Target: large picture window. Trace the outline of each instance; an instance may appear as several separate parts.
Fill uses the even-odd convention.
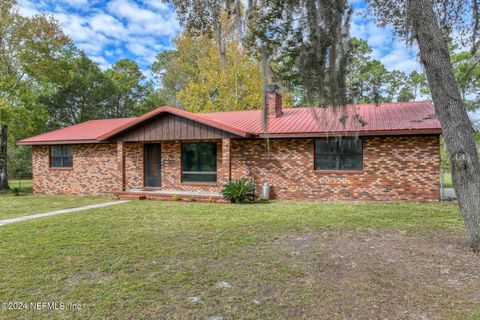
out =
[[[363,166],[363,150],[362,141],[363,140],[349,137],[344,137],[340,138],[324,138],[315,140],[315,170],[362,170]]]
[[[50,167],[53,168],[71,168],[73,164],[72,150],[72,146],[70,145],[56,145],[50,147]]]
[[[187,182],[217,182],[217,143],[182,143],[182,152],[181,156],[182,160],[182,181]]]

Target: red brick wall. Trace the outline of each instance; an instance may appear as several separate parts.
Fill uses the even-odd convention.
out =
[[[252,176],[260,191],[260,186],[267,180],[272,186],[272,194],[275,198],[286,199],[339,200],[345,201],[352,200],[404,200],[437,201],[439,197],[439,169],[440,161],[438,136],[406,136],[404,137],[365,137],[363,143],[364,152],[363,171],[354,173],[326,172],[314,170],[314,139],[270,139],[270,153],[268,153],[264,140],[232,141],[232,179],[237,179],[243,176]]]
[[[144,152],[143,143],[125,143],[125,185],[126,189],[139,189],[143,188],[144,184],[144,169],[143,165],[144,161]]]
[[[69,169],[49,169],[49,146],[33,146],[33,189],[34,193],[45,194],[109,194],[120,189],[117,155],[117,144],[88,144],[83,145],[73,145],[73,168]]]
[[[439,200],[439,165],[440,161],[438,136],[405,136],[403,137],[366,137],[363,142],[364,154],[364,169],[360,172],[323,172],[314,170],[313,149],[314,139],[270,139],[270,153],[268,153],[264,140],[230,140],[218,141],[217,167],[218,177],[217,184],[210,185],[181,182],[181,141],[162,142],[162,190],[171,190],[217,192],[221,191],[222,185],[230,175],[233,180],[248,175],[258,184],[258,191],[263,182],[268,181],[272,186],[273,198],[286,199],[339,200]],[[33,151],[34,193],[93,194],[111,193],[121,188],[121,174],[116,144],[73,145],[73,170],[49,170],[49,146],[34,146]],[[143,143],[124,143],[125,163],[125,189],[143,188]],[[226,164],[227,160],[231,158],[231,165]]]

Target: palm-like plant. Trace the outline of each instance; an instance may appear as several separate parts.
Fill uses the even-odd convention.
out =
[[[255,185],[245,177],[243,177],[238,180],[232,181],[224,185],[222,192],[224,199],[228,200],[233,203],[238,203],[246,201],[255,201]]]

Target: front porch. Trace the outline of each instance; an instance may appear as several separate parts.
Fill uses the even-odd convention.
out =
[[[114,192],[116,199],[148,200],[172,200],[222,202],[221,192],[223,185],[231,180],[231,169],[230,138],[221,139],[184,140],[140,141],[117,141],[117,156],[119,175],[119,189]]]

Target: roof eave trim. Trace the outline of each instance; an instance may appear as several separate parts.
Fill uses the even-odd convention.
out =
[[[89,140],[65,140],[45,141],[25,141],[21,140],[16,143],[16,145],[26,145],[24,146],[33,145],[49,145],[70,144],[88,144],[97,143],[95,144],[104,143],[96,140],[95,140],[87,139]]]
[[[314,137],[321,137],[344,136],[386,136],[409,135],[421,135],[438,134],[442,134],[442,129],[417,129],[411,130],[405,129],[407,130],[388,130],[366,131],[356,131],[334,132],[326,132],[292,133],[262,133],[258,134],[258,138],[291,138]]]

